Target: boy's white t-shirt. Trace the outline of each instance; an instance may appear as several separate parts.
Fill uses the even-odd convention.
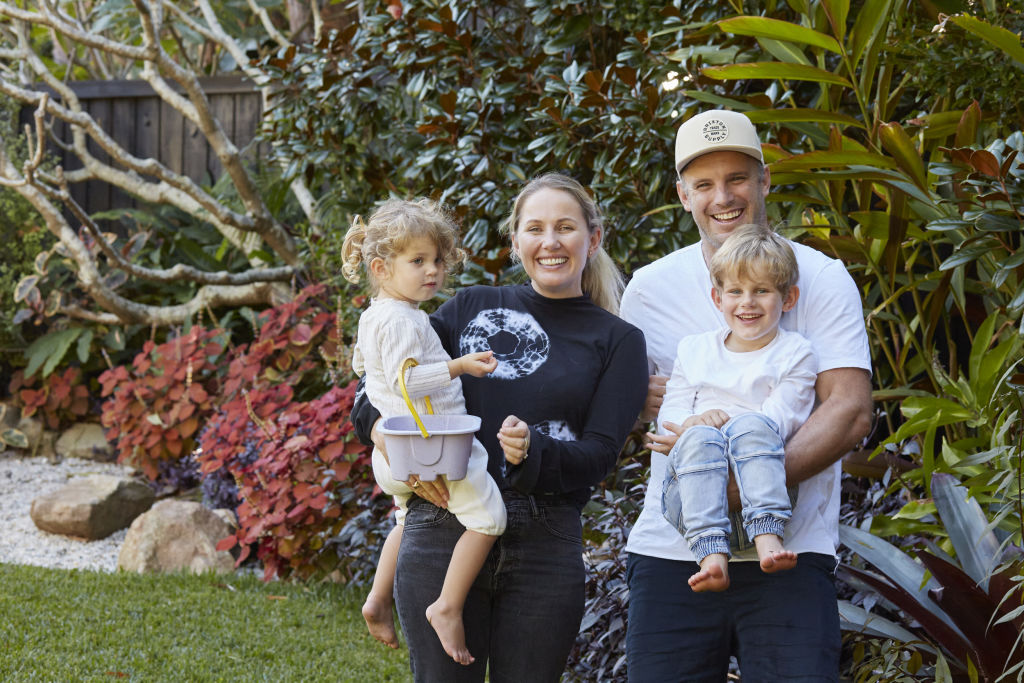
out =
[[[673,371],[667,384],[665,397],[657,420],[659,433],[669,433],[662,425],[667,421],[681,425],[685,419],[718,408],[731,417],[750,412],[757,412],[771,419],[778,428],[784,442],[805,422],[814,405],[817,361],[810,343],[798,333],[781,328],[763,348],[744,352],[731,351],[724,344],[731,330],[727,328],[684,337],[679,343]]]
[[[683,336],[727,328],[724,317],[711,301],[711,279],[698,241],[636,271],[623,296],[619,315],[644,331],[651,374],[670,376],[677,346]],[[870,371],[871,362],[860,294],[842,263],[804,245],[790,242],[798,261],[800,295],[796,307],[782,315],[781,328],[797,331],[810,341],[818,359],[818,371],[849,367]],[[838,534],[840,466],[839,462],[801,483],[794,513],[786,528],[784,543],[789,550],[834,555]],[[662,486],[667,462],[666,455],[651,453],[651,472],[644,507],[628,538],[626,551],[671,560],[694,560],[693,555],[681,535],[661,513]],[[736,555],[735,559],[757,559],[754,550]]]

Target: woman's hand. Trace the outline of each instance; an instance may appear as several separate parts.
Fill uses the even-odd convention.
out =
[[[416,495],[441,508],[447,508],[449,495],[446,483],[443,477],[438,477],[433,480],[421,480],[418,475],[412,475],[405,482]]]
[[[528,455],[530,436],[529,426],[525,422],[513,415],[509,415],[504,421],[497,435],[504,452],[506,461],[513,465],[519,465]]]

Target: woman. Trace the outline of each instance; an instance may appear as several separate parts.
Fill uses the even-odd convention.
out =
[[[581,510],[592,490],[614,467],[620,449],[646,398],[648,369],[642,332],[615,316],[622,287],[618,271],[602,248],[603,227],[597,207],[582,186],[566,176],[551,173],[533,180],[522,189],[504,226],[531,282],[520,286],[472,287],[461,291],[432,314],[431,321],[447,352],[454,356],[491,349],[500,363],[488,377],[462,377],[467,413],[483,418],[477,437],[488,451],[488,471],[502,490],[508,520],[505,534],[498,539],[467,598],[463,616],[467,646],[475,662],[464,667],[446,655],[424,612],[440,590],[453,548],[464,529],[444,507],[447,494],[442,481],[408,481],[416,494],[409,502],[395,585],[399,617],[410,651],[416,681],[483,681],[487,671],[491,682],[558,681],[577,633],[584,607]],[[372,424],[371,419],[357,409],[356,424]]]

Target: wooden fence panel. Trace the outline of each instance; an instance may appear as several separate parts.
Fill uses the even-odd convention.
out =
[[[107,133],[138,158],[155,158],[174,172],[183,173],[196,182],[205,185],[214,183],[223,171],[222,166],[195,125],[160,99],[144,80],[75,82],[70,85],[86,109]],[[250,144],[258,130],[262,113],[260,95],[249,82],[237,77],[228,76],[201,79],[201,83],[210,101],[213,112],[234,144],[241,149]],[[90,214],[114,208],[137,207],[134,197],[101,181],[71,184],[72,197]],[[60,149],[54,145],[50,151],[68,171],[82,166],[72,152]],[[70,129],[58,121],[53,129],[62,139],[70,141]],[[91,142],[88,149],[99,159],[108,160],[107,153]],[[25,106],[20,114],[22,123],[32,122],[33,109]]]

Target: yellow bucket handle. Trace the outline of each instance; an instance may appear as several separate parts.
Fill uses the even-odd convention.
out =
[[[402,365],[399,376],[399,382],[402,395],[420,431],[422,436],[426,439],[430,437],[408,394],[405,381],[405,372],[410,368],[419,365],[413,358],[407,358]],[[434,413],[429,397],[424,397],[426,408],[429,415]]]

